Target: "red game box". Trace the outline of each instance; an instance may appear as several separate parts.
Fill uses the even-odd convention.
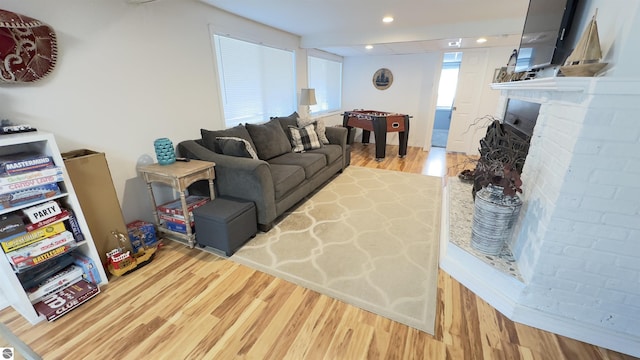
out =
[[[34,306],[37,312],[45,317],[49,321],[53,321],[90,299],[100,292],[98,285],[95,285],[83,280],[81,280],[58,292],[47,296],[41,301],[35,304]]]
[[[182,204],[180,198],[172,201],[158,206],[157,209],[159,211],[167,214],[180,215],[184,215],[183,213]],[[188,195],[185,200],[190,213],[194,208],[196,208],[205,204],[211,200],[210,197],[193,195]]]

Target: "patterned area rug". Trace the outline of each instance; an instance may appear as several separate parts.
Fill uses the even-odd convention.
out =
[[[437,290],[439,229],[441,210],[441,178],[400,172],[351,166],[293,210],[269,232],[258,234],[229,259],[346,302],[358,307],[434,335]]]

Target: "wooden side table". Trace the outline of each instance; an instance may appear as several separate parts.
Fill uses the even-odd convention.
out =
[[[211,200],[215,198],[213,182],[215,178],[215,173],[214,169],[215,163],[211,162],[196,160],[191,160],[188,162],[178,162],[168,165],[153,164],[140,167],[139,171],[141,172],[148,187],[148,191],[152,202],[154,219],[160,233],[162,233],[174,238],[185,240],[190,248],[193,248],[195,244],[195,235],[191,230],[188,207],[186,201],[186,191],[188,187],[195,182],[201,180],[208,180]],[[152,182],[159,182],[170,186],[179,193],[186,224],[186,234],[178,232],[172,231],[161,225],[157,209],[157,205],[152,187]]]

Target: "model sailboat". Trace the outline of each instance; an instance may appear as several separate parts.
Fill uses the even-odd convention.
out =
[[[607,65],[607,63],[600,62],[602,56],[596,20],[597,10],[585,30],[576,47],[568,57],[564,65],[560,67],[561,72],[566,76],[583,76],[588,77],[593,76],[599,71]]]

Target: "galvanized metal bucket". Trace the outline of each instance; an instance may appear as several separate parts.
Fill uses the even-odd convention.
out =
[[[502,187],[490,185],[476,192],[472,230],[471,247],[487,255],[498,255],[504,246],[506,241],[510,239],[522,205],[522,201],[518,195],[512,196],[504,196]]]

